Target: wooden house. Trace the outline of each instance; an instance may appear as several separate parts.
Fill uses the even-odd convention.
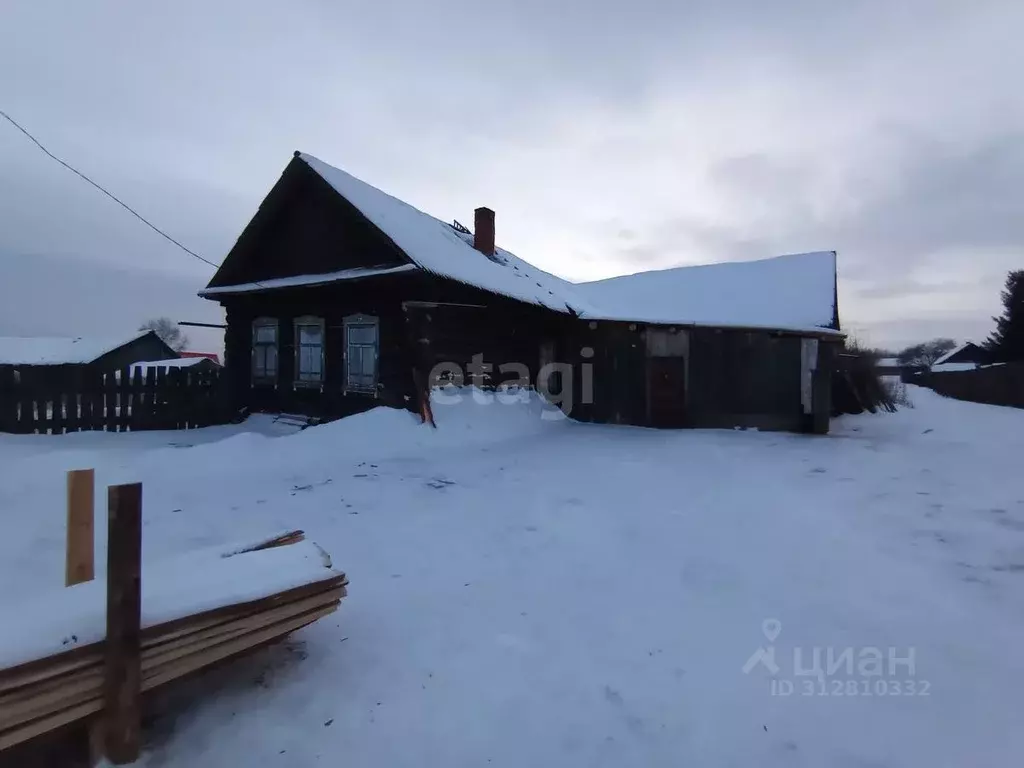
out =
[[[832,353],[840,339],[833,252],[794,255],[761,261],[674,269],[582,284],[568,283],[495,246],[495,213],[484,206],[475,210],[473,229],[440,221],[309,155],[296,153],[201,296],[220,302],[226,310],[225,371],[233,403],[240,408],[336,418],[379,405],[417,409],[424,390],[439,379],[494,387],[505,382],[534,385],[570,416],[581,420],[665,427],[712,426],[827,431]]]
[[[972,342],[966,342],[951,350],[934,361],[929,369],[932,373],[951,372],[972,370],[978,367],[992,362],[991,354],[984,348]]]

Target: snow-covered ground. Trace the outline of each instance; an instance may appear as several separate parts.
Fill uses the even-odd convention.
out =
[[[542,419],[539,403],[436,406],[439,430],[422,427],[406,412],[379,410],[297,433],[263,418],[194,432],[0,437],[0,602],[63,585],[64,470],[95,466],[98,485],[144,481],[144,559],[302,527],[351,578],[350,594],[338,612],[278,646],[170,690],[159,699],[146,730],[146,766],[579,766],[1009,766],[1022,761],[1024,663],[1024,411],[958,402],[911,387],[915,407],[896,414],[842,418],[827,437],[729,431],[659,431]]]

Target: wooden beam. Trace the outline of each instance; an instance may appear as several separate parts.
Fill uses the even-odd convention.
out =
[[[250,601],[226,606],[148,627],[142,631],[143,648],[155,647],[176,637],[244,615],[248,615],[338,588],[342,589],[342,596],[346,595],[347,577],[342,573],[334,573],[324,579]],[[80,669],[93,663],[102,655],[104,644],[100,641],[52,656],[33,660],[17,666],[0,670],[0,694],[27,685]]]
[[[108,758],[116,765],[128,764],[138,759],[141,745],[141,653],[140,634],[141,612],[141,525],[142,485],[138,483],[108,487],[108,540],[104,707],[105,740]]]
[[[224,324],[219,324],[184,321],[180,321],[175,324],[180,326],[225,329],[228,327]]]
[[[70,470],[67,475],[66,569],[65,579],[66,587],[93,580],[94,576],[94,469]]]

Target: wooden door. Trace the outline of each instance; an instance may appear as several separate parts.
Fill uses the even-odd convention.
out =
[[[679,355],[672,357],[652,357],[648,359],[649,373],[649,397],[651,426],[660,427],[684,427],[686,410],[685,383],[685,359]]]

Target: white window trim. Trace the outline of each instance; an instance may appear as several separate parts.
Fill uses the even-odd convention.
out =
[[[278,319],[269,317],[257,317],[252,321],[250,343],[250,379],[252,384],[277,384],[280,367],[280,323]],[[273,347],[275,351],[275,363],[273,375],[256,375],[256,351],[258,346],[263,347]],[[257,344],[256,337],[258,328],[274,328],[274,344],[263,343]]]
[[[343,357],[344,363],[343,392],[346,393],[371,395],[375,398],[379,396],[380,330],[379,318],[375,315],[354,314],[345,317],[343,321],[344,333],[343,339],[344,345]],[[373,385],[370,387],[351,387],[349,383],[349,329],[354,326],[359,327],[372,326],[375,331]]]
[[[325,362],[326,329],[323,317],[307,316],[298,317],[293,320],[294,352],[293,386],[297,388],[322,388],[326,379]],[[300,373],[302,342],[301,344],[301,331],[302,327],[318,327],[320,332],[320,371],[318,379],[300,379]]]

